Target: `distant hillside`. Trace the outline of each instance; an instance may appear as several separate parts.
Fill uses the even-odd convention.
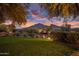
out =
[[[26,30],[31,29],[39,29],[50,28],[53,30],[61,30],[61,27],[59,26],[54,25],[54,24],[49,26],[48,26],[40,23],[36,24],[32,26],[25,28],[21,28],[25,30],[28,29]]]
[[[53,24],[49,26],[39,23],[37,24],[36,24],[32,26],[26,28],[22,28],[22,30],[24,30],[28,29],[26,30],[31,29],[38,29],[51,28],[53,30],[58,31],[56,30],[61,30],[62,27],[61,26],[57,26]]]
[[[73,28],[70,30],[75,31],[79,31],[79,28]]]
[[[36,29],[47,28],[51,26],[47,26],[40,23],[36,24],[27,28],[32,29],[34,28]]]

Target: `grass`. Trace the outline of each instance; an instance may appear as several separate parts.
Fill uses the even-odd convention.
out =
[[[66,56],[64,55],[70,55],[73,50],[73,49],[67,46],[63,43],[58,42],[54,41],[50,41],[45,39],[37,38],[22,38],[18,37],[20,38],[16,37],[0,37],[0,53],[3,53],[1,54],[0,55],[4,55],[17,56],[64,56],[62,55]],[[4,54],[4,53],[8,53],[9,54]]]

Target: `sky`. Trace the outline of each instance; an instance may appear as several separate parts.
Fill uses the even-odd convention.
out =
[[[22,28],[27,27],[34,25],[35,24],[41,23],[45,25],[50,26],[52,24],[59,26],[62,26],[63,24],[64,18],[60,17],[52,17],[49,21],[48,16],[48,11],[45,9],[40,7],[40,5],[36,3],[32,3],[30,4],[29,5],[28,12],[29,12],[28,16],[26,20],[27,20],[27,23],[24,25],[18,26],[17,24],[17,28],[24,27]],[[79,29],[79,16],[77,17],[72,21],[73,17],[71,15],[70,19],[69,17],[67,22],[69,22],[67,23],[73,25],[71,27],[73,28],[78,27]],[[11,24],[11,22],[10,21],[6,21],[5,24],[8,25],[6,24]]]
[[[36,22],[39,23],[44,22],[48,15],[48,14],[47,10],[46,10],[42,8],[40,8],[39,4],[30,4],[29,8],[29,12],[28,19],[32,21],[32,22]]]
[[[28,19],[27,26],[25,24],[25,27],[31,26],[38,23],[41,23],[45,25],[50,26],[52,24],[54,24],[58,26],[62,26],[63,24],[64,18],[60,17],[52,17],[49,21],[48,16],[48,11],[45,9],[40,7],[39,4],[33,3],[31,3],[28,10],[29,12],[28,18],[27,21]],[[67,22],[69,22],[67,23],[72,25],[72,28],[77,27],[79,27],[79,16],[77,17],[72,21],[73,17],[71,15],[70,19],[69,17]],[[60,18],[61,18],[61,19],[60,20]]]

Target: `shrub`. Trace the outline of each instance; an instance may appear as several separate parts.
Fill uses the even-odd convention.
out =
[[[75,47],[77,46],[78,49],[79,47],[79,33],[77,32],[66,32],[68,31],[64,32],[65,31],[61,32],[52,32],[51,34],[54,39],[62,42],[67,43]]]

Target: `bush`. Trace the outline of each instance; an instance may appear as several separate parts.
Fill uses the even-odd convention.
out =
[[[75,47],[77,46],[78,49],[79,47],[79,33],[77,32],[66,32],[62,31],[64,32],[52,32],[51,34],[54,39],[62,42],[67,43]]]

